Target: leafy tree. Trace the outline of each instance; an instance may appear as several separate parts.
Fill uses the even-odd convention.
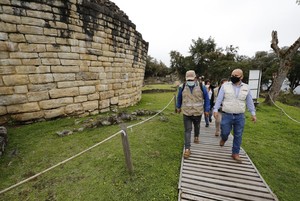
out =
[[[215,41],[210,37],[205,42],[203,39],[199,38],[196,40],[192,40],[192,44],[189,49],[190,54],[193,59],[195,66],[195,70],[197,74],[207,76],[211,65],[210,65],[216,58],[218,54]]]
[[[185,64],[185,57],[180,53],[176,51],[171,51],[170,54],[170,59],[171,57],[170,64],[171,62],[170,68],[171,66],[171,72],[176,73],[178,77],[180,80],[184,80],[185,76],[185,72],[189,69],[188,68]]]
[[[252,69],[262,70],[261,84],[261,88],[263,86],[267,86],[267,92],[271,88],[273,81],[274,74],[277,70],[279,66],[279,60],[276,55],[277,54],[271,53],[269,53],[265,51],[257,51],[253,59],[251,59],[251,65]]]
[[[145,77],[146,78],[150,77],[165,76],[169,74],[170,69],[161,61],[159,62],[155,59],[149,55],[148,55],[146,60]]]
[[[291,94],[300,84],[300,51],[297,51],[297,52],[293,58],[292,63],[292,67],[290,71],[287,76],[289,81],[290,81],[290,85],[289,83]]]

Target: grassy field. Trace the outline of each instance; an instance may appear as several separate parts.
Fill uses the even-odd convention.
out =
[[[82,155],[34,179],[0,195],[0,200],[177,200],[179,175],[183,144],[183,129],[182,116],[174,113],[174,102],[162,114],[145,123],[128,130],[128,134],[134,170],[133,174],[129,174],[126,168],[121,139],[119,135],[98,146]],[[88,118],[65,118],[22,126],[12,125],[8,127],[9,143],[5,155],[0,158],[0,191],[48,168],[88,148],[121,130],[118,125],[89,129],[60,138],[55,132],[68,129],[80,126],[75,124],[78,120],[83,120]],[[251,158],[268,184],[281,201],[291,201],[300,200],[299,188],[300,172],[300,128],[299,124],[289,119],[277,108],[260,104],[257,109],[258,122],[254,124],[247,119],[244,135],[243,147]],[[129,112],[139,109],[160,110],[166,106],[173,97],[175,93],[166,93],[143,94],[141,101],[138,105],[125,109]],[[285,105],[278,103],[288,114],[299,121],[300,117],[300,108]],[[148,117],[142,117],[134,122],[127,123],[128,126],[143,120]],[[161,116],[168,120],[161,121]]]

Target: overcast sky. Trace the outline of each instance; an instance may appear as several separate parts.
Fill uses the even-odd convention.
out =
[[[185,56],[189,55],[189,48],[192,43],[192,39],[196,40],[200,37],[206,41],[211,35],[218,47],[225,49],[228,45],[239,46],[238,54],[253,57],[256,51],[270,51],[271,31],[276,30],[278,34],[279,43],[279,47],[289,46],[295,42],[300,36],[300,5],[296,4],[296,0],[184,0],[110,0],[128,15],[129,19],[136,25],[136,30],[142,34],[144,40],[149,42],[149,47],[148,54],[159,61],[164,62],[168,67],[170,63],[170,51],[174,50],[179,52]]]

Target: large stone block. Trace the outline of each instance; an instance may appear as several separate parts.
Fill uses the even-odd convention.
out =
[[[61,107],[66,105],[71,104],[73,103],[73,99],[72,97],[69,97],[65,98],[53,99],[40,101],[39,104],[41,109],[49,109]]]
[[[32,74],[34,75],[29,75],[29,79],[32,84],[37,84],[46,83],[53,82],[53,75],[51,74]]]
[[[79,95],[79,92],[78,87],[73,87],[71,88],[57,89],[53,89],[49,91],[49,94],[51,98],[69,97],[73,97]]]
[[[81,86],[83,87],[79,87],[79,91],[80,95],[91,94],[95,92],[96,91],[95,86]]]
[[[37,103],[38,102],[34,102],[32,103],[28,103],[16,105],[13,105],[7,106],[7,112],[10,113],[21,113],[30,112],[39,111],[40,109]]]
[[[49,99],[49,95],[48,91],[40,91],[36,92],[31,92],[27,93],[28,101],[32,102],[36,101],[47,100]]]
[[[28,76],[26,75],[6,75],[8,76],[3,76],[2,78],[5,85],[10,86],[21,85],[28,84],[29,82]]]
[[[71,114],[76,114],[76,115],[80,114],[84,112],[84,108],[83,108],[82,104],[78,103],[76,104],[67,105],[65,108],[65,113],[70,115]]]
[[[14,88],[12,87],[0,87],[0,95],[10,95],[14,94]]]
[[[38,112],[23,113],[11,115],[11,118],[15,120],[16,121],[22,122],[31,120],[40,119],[44,117],[44,111],[36,111]]]
[[[45,115],[43,116],[47,119],[49,119],[65,115],[65,108],[63,107],[59,108],[57,108],[49,110],[45,110],[44,113]]]
[[[95,100],[96,101],[91,101],[83,102],[82,104],[85,111],[93,111],[99,108],[99,101]]]

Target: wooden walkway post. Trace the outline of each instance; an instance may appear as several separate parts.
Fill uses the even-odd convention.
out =
[[[123,148],[125,159],[126,165],[129,172],[129,173],[133,173],[133,167],[131,157],[130,148],[128,139],[127,130],[126,132],[127,128],[126,125],[122,124],[121,126],[122,132],[121,132]]]

